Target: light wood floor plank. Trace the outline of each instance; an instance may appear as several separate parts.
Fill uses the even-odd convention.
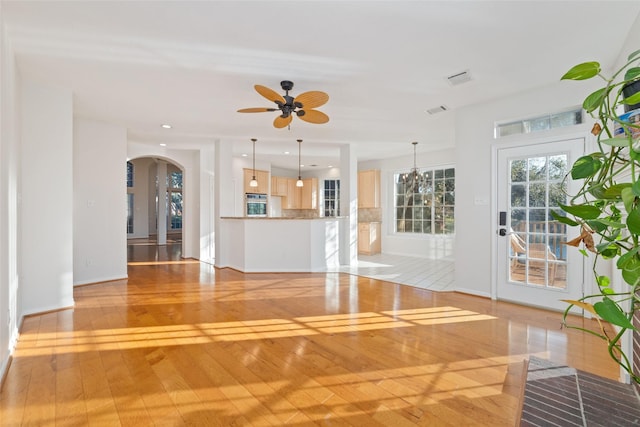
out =
[[[197,263],[165,263],[161,261],[129,266],[129,279],[75,288],[75,309],[27,317],[0,398],[0,424],[4,425],[137,425],[278,426],[282,425],[383,426],[457,426],[464,425],[513,426],[517,418],[523,377],[522,364],[531,354],[610,378],[618,378],[618,369],[597,339],[577,331],[560,329],[561,314],[450,292],[442,293],[336,272],[305,274],[247,274]],[[420,281],[416,269],[404,275]],[[594,327],[590,320],[575,319],[588,327]],[[430,278],[441,274],[435,264]]]

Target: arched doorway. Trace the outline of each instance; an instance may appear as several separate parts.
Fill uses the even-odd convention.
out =
[[[183,200],[184,188],[183,183],[184,169],[169,160],[152,157],[142,157],[129,160],[127,164],[127,227],[128,261],[161,261],[181,259],[183,255],[183,246],[184,209]]]

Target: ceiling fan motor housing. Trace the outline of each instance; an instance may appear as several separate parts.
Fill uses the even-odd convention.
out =
[[[292,89],[294,85],[293,82],[285,80],[283,81],[281,81],[281,88],[286,91],[288,91]]]

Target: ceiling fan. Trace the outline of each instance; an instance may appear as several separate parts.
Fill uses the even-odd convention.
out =
[[[293,87],[293,82],[284,80],[280,84],[285,93],[284,97],[268,87],[257,85],[254,86],[255,90],[262,96],[276,104],[277,108],[263,108],[261,107],[241,109],[237,112],[250,113],[278,111],[282,113],[274,120],[273,124],[275,128],[283,128],[288,126],[291,122],[294,114],[302,120],[310,123],[319,124],[328,123],[329,117],[324,113],[314,109],[323,105],[329,100],[329,96],[325,93],[320,91],[311,91],[303,93],[295,97],[289,96],[289,92]]]

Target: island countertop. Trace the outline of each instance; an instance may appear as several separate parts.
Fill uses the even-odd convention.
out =
[[[222,268],[229,267],[244,272],[317,272],[340,267],[340,237],[346,217],[289,218],[285,217],[221,217],[218,239],[220,248],[224,248],[216,258],[216,266]]]
[[[225,219],[248,220],[331,220],[342,219],[349,218],[344,216],[332,217],[262,217],[240,216],[222,216],[221,219]]]

